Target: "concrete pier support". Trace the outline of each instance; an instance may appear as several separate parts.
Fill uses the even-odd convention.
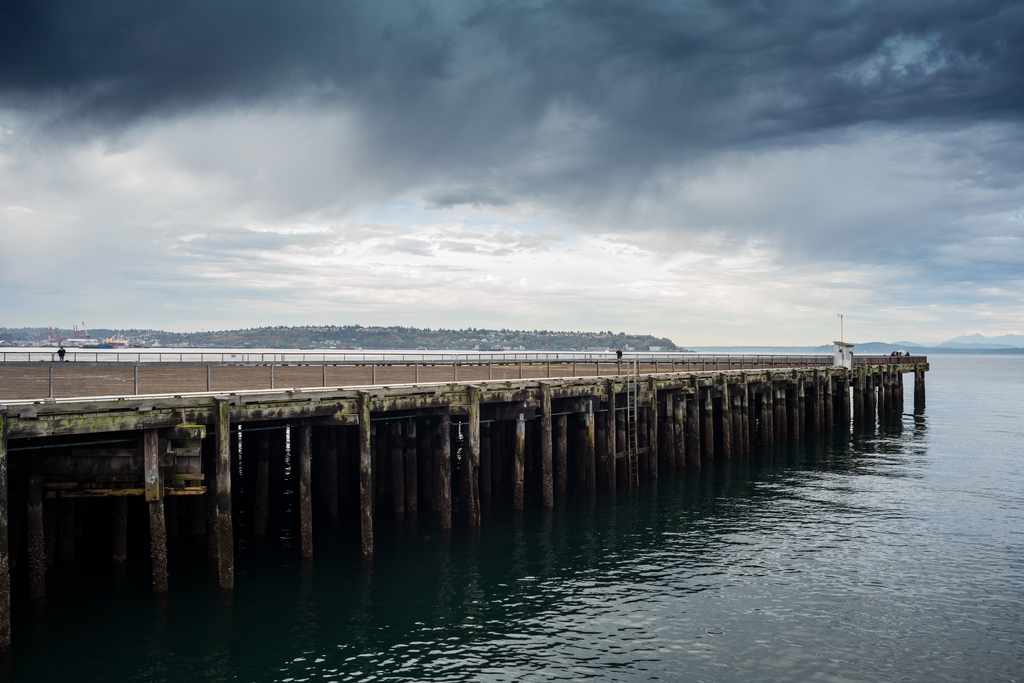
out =
[[[361,550],[364,558],[372,557],[373,551],[373,495],[371,433],[371,397],[365,392],[359,392],[359,414],[358,418],[359,434],[359,498],[361,537]]]
[[[11,587],[9,545],[8,472],[8,424],[6,410],[0,410],[0,651],[9,651],[11,647]]]
[[[216,520],[217,552],[219,583],[221,589],[230,590],[234,588],[234,566],[231,479],[231,458],[230,405],[227,397],[217,397],[215,401],[216,467],[216,491],[217,513]]]
[[[515,439],[515,444],[512,479],[513,489],[513,509],[521,511],[524,507],[524,485],[526,426],[524,414],[520,414],[516,422]]]
[[[312,454],[312,427],[308,425],[301,425],[296,430],[298,437],[297,441],[300,526],[300,550],[302,558],[311,558],[313,554],[311,476]]]
[[[552,509],[554,502],[553,432],[553,427],[551,395],[551,387],[547,384],[541,383],[541,432],[540,436],[541,446],[540,457],[542,506],[546,509]]]
[[[613,381],[608,379],[605,392],[608,409],[605,415],[605,456],[604,460],[606,488],[611,491],[616,490],[616,461],[615,457],[618,445],[616,412],[616,396]]]
[[[42,483],[42,453],[38,450],[31,452],[29,466],[28,519],[28,555],[30,594],[33,599],[38,599],[46,595],[46,557],[43,512]],[[126,501],[123,497],[115,501]]]
[[[463,469],[466,482],[464,489],[467,496],[465,504],[470,526],[474,528],[479,528],[481,524],[480,494],[479,489],[480,449],[480,389],[472,385],[468,390],[469,405],[468,428],[466,447],[466,458]]]

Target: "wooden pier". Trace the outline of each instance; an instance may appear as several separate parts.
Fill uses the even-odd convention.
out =
[[[0,647],[9,648],[11,590],[39,599],[45,596],[47,568],[75,557],[79,520],[108,525],[112,564],[136,553],[150,556],[154,592],[168,592],[167,536],[185,532],[204,538],[222,590],[233,589],[238,506],[244,506],[245,532],[259,539],[267,534],[269,517],[282,506],[284,464],[296,469],[299,549],[303,557],[313,557],[313,521],[335,531],[339,520],[356,524],[362,555],[373,557],[375,520],[417,514],[446,530],[457,522],[486,533],[482,502],[521,510],[528,504],[549,508],[570,490],[627,489],[670,470],[695,469],[714,460],[738,458],[779,445],[866,426],[904,410],[903,375],[914,374],[914,410],[924,410],[926,357],[840,357],[836,356],[700,356],[487,359],[272,362],[131,362],[54,363],[33,361],[0,363]],[[146,514],[149,532],[144,545],[128,533],[128,514]],[[239,472],[250,495],[237,496]]]

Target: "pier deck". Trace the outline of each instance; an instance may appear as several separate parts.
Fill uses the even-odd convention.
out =
[[[673,356],[620,360],[610,357],[464,359],[322,359],[318,362],[201,362],[57,363],[32,361],[0,363],[0,647],[10,645],[10,595],[12,587],[37,599],[45,595],[47,567],[74,557],[76,514],[112,533],[112,562],[123,562],[129,553],[143,553],[151,557],[154,591],[168,591],[166,533],[183,523],[206,540],[223,589],[233,588],[237,506],[245,506],[246,532],[262,537],[281,496],[296,496],[301,554],[313,556],[313,522],[336,530],[339,517],[356,521],[362,554],[372,557],[375,518],[421,511],[446,530],[454,521],[481,528],[481,500],[522,509],[527,501],[549,508],[566,491],[629,488],[666,470],[697,468],[713,460],[743,457],[755,452],[767,457],[775,446],[863,426],[903,411],[903,374],[915,374],[914,410],[923,410],[926,357],[857,357],[849,368],[834,364],[833,356]],[[148,537],[128,535],[128,510],[149,515]],[[290,495],[281,485],[286,461],[296,470],[298,485]],[[237,496],[240,474],[252,495]]]

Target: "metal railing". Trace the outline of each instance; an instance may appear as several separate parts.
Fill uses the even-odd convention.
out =
[[[899,365],[927,363],[927,356],[858,356],[854,355],[854,365]]]
[[[326,352],[274,351],[270,352],[140,351],[67,351],[63,362],[98,364],[247,364],[251,365],[292,364],[302,365],[317,364],[361,365],[370,364],[444,364],[583,362],[615,363],[619,360],[614,352],[414,352],[392,351]],[[706,354],[682,352],[662,353],[630,352],[623,354],[622,362],[680,364],[690,367],[701,365],[709,369],[735,369],[777,367],[800,367],[833,365],[832,355],[762,354]],[[42,351],[0,351],[0,363],[59,362],[57,350]]]

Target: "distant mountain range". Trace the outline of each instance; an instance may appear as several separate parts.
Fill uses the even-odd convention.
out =
[[[882,342],[855,342],[855,352],[862,355],[869,354],[888,354],[897,350],[905,350],[918,354],[967,353],[996,353],[1009,354],[1024,353],[1024,335],[1007,335],[988,337],[978,334],[960,336],[943,342],[931,342],[921,343],[908,341]],[[699,346],[687,347],[696,351],[707,352],[762,353],[803,353],[814,354],[831,353],[833,346],[829,344],[815,346]]]

